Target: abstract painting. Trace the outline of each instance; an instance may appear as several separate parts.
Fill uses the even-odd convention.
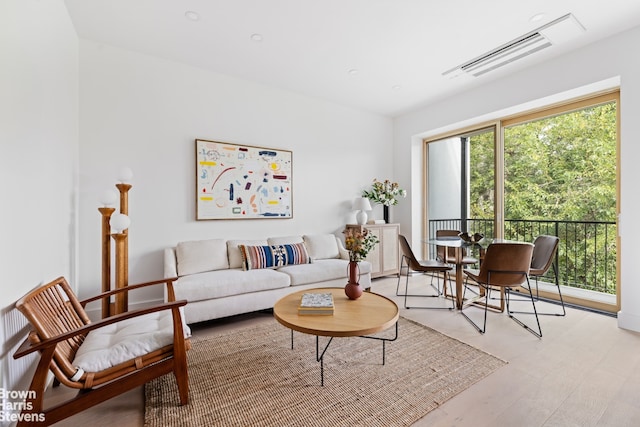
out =
[[[197,202],[196,211],[197,220],[226,219],[292,218],[292,155],[291,151],[196,139],[196,198]]]

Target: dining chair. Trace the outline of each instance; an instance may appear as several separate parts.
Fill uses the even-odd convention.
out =
[[[529,272],[529,276],[535,278],[536,294],[536,299],[539,300],[538,278],[546,275],[551,268],[554,275],[554,280],[559,296],[562,309],[562,313],[537,313],[540,315],[566,316],[566,312],[559,282],[557,267],[555,260],[560,240],[557,236],[543,235],[539,235],[535,240],[531,264]]]
[[[445,263],[454,264],[458,261],[457,257],[460,256],[458,250],[461,248],[456,248],[441,246],[437,246],[437,255],[438,259]],[[458,230],[436,230],[436,240],[443,238],[450,237],[459,237],[460,231]],[[466,265],[472,265],[478,263],[478,259],[473,257],[467,256],[466,254],[462,254],[461,264]]]
[[[539,338],[543,337],[533,295],[529,280],[529,274],[534,246],[530,243],[492,243],[487,249],[478,274],[467,270],[463,272],[478,285],[484,292],[484,296],[467,305],[466,310],[472,305],[479,305],[484,307],[484,322],[482,327],[475,323],[465,312],[465,306],[461,312],[464,317],[481,333],[485,333],[486,329],[487,317],[491,290],[497,288],[504,291],[507,314],[517,323]],[[526,283],[533,309],[537,325],[537,332],[513,315],[514,311],[510,310],[510,291]]]
[[[28,293],[16,303],[16,307],[28,320],[33,328],[27,338],[14,355],[15,359],[34,353],[40,355],[29,389],[35,391],[35,398],[28,401],[22,414],[25,420],[40,414],[44,417],[43,425],[50,425],[143,384],[157,377],[170,373],[175,376],[180,405],[188,404],[188,379],[186,351],[190,348],[190,330],[183,320],[181,311],[186,301],[175,301],[172,278],[119,288],[80,302],[63,276],[59,278]],[[166,283],[169,302],[155,306],[123,313],[92,322],[85,311],[86,304],[136,289]],[[54,375],[54,385],[61,384],[77,391],[74,397],[45,407],[43,397],[48,383],[49,371]]]
[[[402,256],[400,266],[400,273],[398,276],[398,280],[396,292],[396,296],[404,296],[404,308],[408,309],[412,308],[431,309],[447,309],[451,310],[455,308],[455,300],[452,298],[452,307],[412,306],[407,306],[407,297],[421,297],[436,298],[442,295],[439,291],[436,295],[414,294],[409,294],[408,287],[409,281],[409,277],[412,271],[419,272],[437,274],[443,273],[445,288],[448,281],[451,290],[451,281],[448,277],[448,273],[453,267],[437,260],[419,260],[415,257],[414,253],[405,236],[399,234],[399,242]],[[404,294],[400,294],[399,291],[403,268],[406,269],[405,289]]]

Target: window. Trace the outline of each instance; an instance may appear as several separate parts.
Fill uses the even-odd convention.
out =
[[[430,239],[437,229],[459,229],[463,231],[480,232],[487,236],[532,242],[538,234],[557,235],[561,240],[557,261],[561,285],[591,292],[585,299],[580,292],[563,292],[568,301],[610,311],[618,311],[617,284],[617,241],[616,220],[618,209],[618,106],[619,92],[615,92],[502,120],[493,126],[463,131],[425,142],[427,189],[427,228]]]

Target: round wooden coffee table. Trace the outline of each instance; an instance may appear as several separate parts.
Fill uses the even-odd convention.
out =
[[[364,292],[361,297],[356,300],[348,300],[343,288],[317,288],[299,291],[285,296],[275,303],[273,310],[274,316],[278,322],[292,330],[291,343],[293,349],[293,331],[296,331],[316,336],[316,360],[321,363],[321,385],[324,385],[324,378],[323,357],[334,337],[348,337],[359,336],[365,338],[380,340],[383,344],[383,356],[382,363],[385,364],[385,342],[397,340],[397,323],[399,316],[398,306],[391,300],[383,296],[369,292]],[[334,302],[334,315],[298,315],[298,306],[304,293],[332,293]],[[396,324],[396,332],[393,338],[372,337],[368,335],[383,331]],[[321,353],[319,346],[319,336],[331,337]]]

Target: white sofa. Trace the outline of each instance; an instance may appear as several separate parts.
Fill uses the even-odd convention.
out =
[[[216,239],[180,242],[177,246],[165,249],[164,256],[164,278],[179,277],[174,283],[176,300],[186,299],[188,303],[184,308],[186,322],[190,324],[203,321],[272,308],[275,302],[283,296],[296,291],[320,287],[345,287],[349,254],[338,237],[332,234],[278,237],[252,240],[236,240]],[[371,287],[371,264],[363,260],[360,264],[360,284],[365,289]],[[288,251],[289,256],[281,257],[275,262],[264,261],[270,256]]]

